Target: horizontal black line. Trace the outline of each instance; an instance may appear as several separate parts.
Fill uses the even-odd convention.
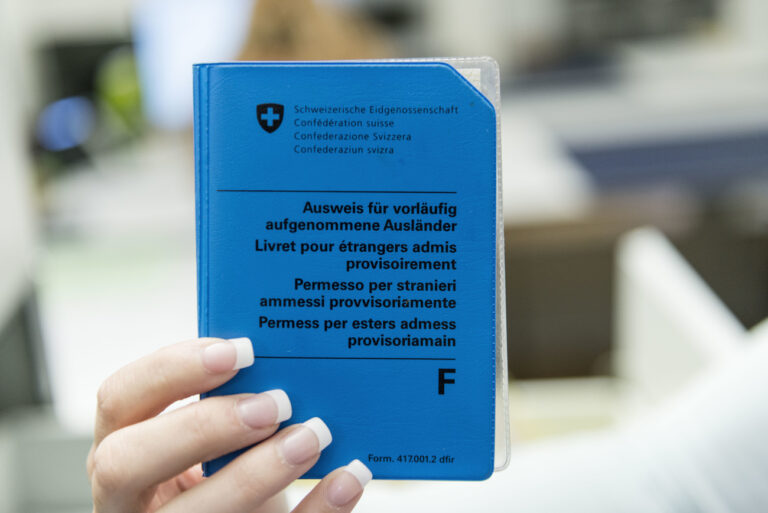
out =
[[[306,359],[339,360],[401,360],[424,361],[455,361],[455,358],[433,358],[425,357],[421,358],[417,357],[345,357],[323,356],[253,356],[257,359]]]
[[[232,192],[255,193],[340,193],[385,194],[456,194],[456,191],[403,191],[381,190],[295,190],[273,189],[217,189],[217,192]]]

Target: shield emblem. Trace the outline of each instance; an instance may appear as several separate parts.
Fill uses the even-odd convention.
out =
[[[282,123],[284,110],[283,105],[274,103],[266,103],[257,105],[257,118],[260,126],[268,133],[272,133],[278,129]]]

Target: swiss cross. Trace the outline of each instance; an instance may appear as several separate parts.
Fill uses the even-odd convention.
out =
[[[266,112],[261,114],[261,119],[266,122],[269,127],[273,126],[274,122],[280,118],[280,115],[275,113],[272,107],[269,107]]]

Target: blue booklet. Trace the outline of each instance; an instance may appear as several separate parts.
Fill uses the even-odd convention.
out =
[[[489,68],[498,87],[497,72],[493,61],[481,60],[479,65],[460,67],[437,61],[201,64],[194,67],[199,331],[201,336],[251,338],[256,362],[207,396],[284,389],[294,405],[290,424],[318,416],[328,424],[334,439],[305,477],[317,478],[357,457],[368,465],[377,479],[485,479],[493,472],[497,440],[507,441],[497,424],[498,392],[506,389],[503,361],[501,247],[496,106],[481,90]],[[239,454],[234,453],[203,465],[209,476]]]

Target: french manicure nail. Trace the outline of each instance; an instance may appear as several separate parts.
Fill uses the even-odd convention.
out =
[[[372,478],[372,473],[363,463],[356,459],[343,468],[343,472],[339,473],[330,484],[327,490],[327,497],[328,501],[332,506],[339,507],[344,506],[361,493],[364,488]]]
[[[282,390],[276,389],[242,399],[237,404],[236,408],[241,421],[247,426],[251,428],[259,428],[271,426],[290,418],[292,411],[291,403],[286,393]]]
[[[253,347],[249,338],[244,337],[221,342],[215,343],[206,347],[202,353],[203,366],[210,372],[217,373],[226,372],[243,368],[252,365],[254,361]]]
[[[289,464],[296,465],[303,463],[316,455],[330,444],[332,440],[330,431],[324,422],[320,419],[316,417],[305,422],[297,429],[292,432],[282,441],[282,453],[284,458]]]

